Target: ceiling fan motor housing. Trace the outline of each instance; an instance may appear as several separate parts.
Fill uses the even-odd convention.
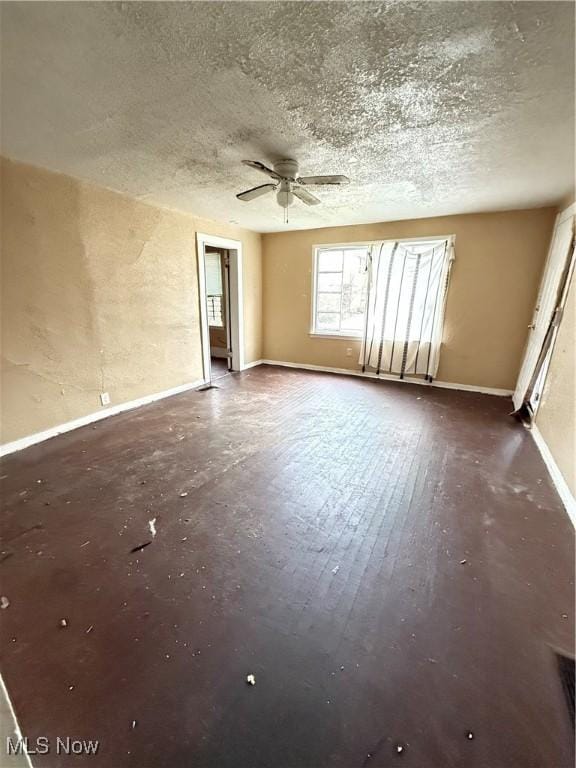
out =
[[[275,162],[273,167],[275,172],[284,179],[292,181],[296,179],[298,172],[298,162],[292,159],[286,159]]]
[[[278,204],[285,210],[294,203],[294,196],[307,205],[316,205],[321,202],[318,198],[306,189],[306,185],[338,185],[348,183],[349,179],[342,175],[319,175],[300,178],[298,174],[299,164],[293,159],[284,159],[274,162],[272,170],[259,161],[251,160],[243,160],[242,163],[263,173],[274,180],[274,183],[263,184],[240,193],[235,196],[244,202],[253,200],[275,190]]]

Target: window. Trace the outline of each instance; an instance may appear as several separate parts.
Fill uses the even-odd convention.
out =
[[[436,376],[442,340],[444,311],[451,264],[454,258],[453,237],[415,241],[390,241],[373,244],[370,262],[371,274],[365,337],[360,360],[363,369],[374,368],[377,374],[423,375],[430,380]]]
[[[451,266],[454,259],[454,236],[424,238],[416,240],[374,242],[364,245],[317,246],[314,251],[312,326],[312,335],[341,338],[352,337],[362,341],[359,363],[363,370],[374,367],[376,374],[422,375],[431,380],[436,375],[442,341],[444,313]]]
[[[314,263],[314,288],[312,333],[330,336],[362,336],[364,331],[367,291],[367,268],[368,246],[340,246],[336,247],[319,247],[315,250]]]
[[[224,312],[223,289],[222,266],[222,255],[218,252],[206,252],[205,257],[206,282],[208,321],[210,327],[224,327]]]

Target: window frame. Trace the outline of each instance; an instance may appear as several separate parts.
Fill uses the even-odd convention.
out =
[[[318,331],[315,326],[316,322],[317,282],[319,252],[323,250],[355,249],[364,247],[368,250],[376,245],[396,242],[405,244],[440,243],[446,240],[454,247],[456,239],[456,234],[449,235],[432,235],[420,237],[391,237],[368,241],[314,244],[312,248],[312,285],[310,325],[309,336],[313,338],[354,341],[361,342],[365,331],[356,334]]]
[[[316,320],[318,269],[319,255],[321,251],[330,250],[352,250],[360,248],[365,248],[368,252],[373,243],[372,241],[355,243],[335,243],[316,245],[313,246],[312,271],[312,286],[310,328],[309,337],[328,339],[345,340],[360,342],[363,336],[363,330],[355,334],[348,331],[341,332],[333,331],[324,332],[316,329]]]

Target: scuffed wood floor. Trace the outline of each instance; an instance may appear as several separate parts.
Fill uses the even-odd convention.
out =
[[[216,390],[180,395],[69,433],[7,458],[3,463],[1,592],[11,603],[0,615],[2,672],[25,735],[100,740],[98,755],[81,758],[50,754],[32,758],[36,766],[86,765],[103,768],[356,768],[401,765],[413,768],[571,768],[574,758],[570,727],[552,650],[574,647],[574,533],[529,433],[507,416],[509,401],[491,396],[265,367],[221,379]],[[256,686],[246,685],[246,675],[255,674]]]

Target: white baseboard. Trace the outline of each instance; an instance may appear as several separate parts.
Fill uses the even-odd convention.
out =
[[[547,467],[554,485],[564,505],[568,515],[576,529],[576,500],[572,494],[565,479],[560,470],[549,448],[537,426],[533,425],[530,429],[534,440]]]
[[[203,379],[191,383],[178,386],[164,391],[106,408],[79,418],[34,434],[0,445],[0,457],[23,449],[61,434],[126,411],[178,394],[197,388],[207,382]]]
[[[0,445],[0,456],[8,455],[58,435],[126,411],[202,386],[206,381],[202,379],[194,382],[169,389],[131,401],[100,410],[79,418],[37,433]],[[437,381],[429,383],[417,378],[400,378],[386,374],[377,375],[373,373],[288,362],[260,359],[243,365],[243,371],[264,364],[367,378],[390,380],[429,386],[477,392],[501,396],[510,396],[513,391]]]
[[[381,380],[390,380],[402,383],[416,384],[420,385],[459,390],[476,392],[486,394],[509,397],[513,394],[512,390],[494,388],[446,382],[435,380],[431,383],[419,378],[411,377],[406,377],[401,379],[396,375],[384,374],[376,375],[375,373],[336,368],[307,364],[296,363],[262,359],[258,364],[264,364],[308,370],[332,373]]]
[[[24,738],[18,722],[11,699],[9,695],[4,680],[0,674],[0,698],[2,701],[0,707],[4,713],[8,709],[8,716],[3,724],[2,733],[3,737],[10,738],[14,746]],[[29,768],[33,768],[30,756],[25,749],[22,754],[11,758],[6,755],[6,759],[5,768],[21,766],[25,765]],[[2,744],[2,751],[7,750],[7,743]]]

